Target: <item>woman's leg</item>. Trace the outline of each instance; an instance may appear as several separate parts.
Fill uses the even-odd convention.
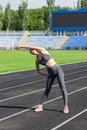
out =
[[[43,104],[44,100],[48,97],[49,94],[53,83],[55,79],[55,76],[48,76],[46,86],[46,88],[41,100],[40,104],[38,106],[34,111],[36,112],[43,111]]]
[[[70,112],[69,111],[68,106],[68,97],[66,87],[65,87],[64,74],[61,68],[59,68],[59,70],[57,74],[57,77],[61,91],[63,96],[64,104],[64,108],[63,112],[66,113]]]
[[[48,76],[47,83],[46,84],[46,88],[41,100],[41,105],[44,101],[44,99],[48,98],[48,96],[51,90],[53,82],[54,82],[55,78],[55,76]]]

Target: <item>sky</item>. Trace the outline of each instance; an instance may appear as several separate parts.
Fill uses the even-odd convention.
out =
[[[55,6],[59,6],[64,7],[68,6],[72,8],[75,8],[78,0],[55,0]],[[33,8],[31,9],[40,8],[43,6],[47,6],[46,0],[27,0],[28,1],[28,8],[30,9]],[[17,10],[21,1],[22,0],[0,0],[0,5],[2,5],[4,9],[6,7],[7,3],[10,3],[11,4],[11,8],[15,10]],[[25,1],[27,1],[25,0],[23,0]]]

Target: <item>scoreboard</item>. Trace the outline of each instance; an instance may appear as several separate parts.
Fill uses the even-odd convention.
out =
[[[51,13],[51,30],[57,31],[58,30],[87,30],[87,8],[84,9],[74,10],[69,11],[65,10],[53,11]]]

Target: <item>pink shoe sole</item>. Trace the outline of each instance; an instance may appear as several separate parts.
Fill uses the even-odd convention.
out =
[[[63,111],[63,113],[67,113],[65,114],[69,113],[69,110],[66,106]]]
[[[37,108],[33,111],[38,112],[40,112],[44,110],[40,108]]]
[[[62,112],[68,114],[70,112],[68,111],[64,111]]]

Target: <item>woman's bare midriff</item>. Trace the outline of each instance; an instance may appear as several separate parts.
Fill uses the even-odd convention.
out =
[[[50,59],[46,64],[46,68],[49,68],[55,65],[57,63],[52,59]]]

